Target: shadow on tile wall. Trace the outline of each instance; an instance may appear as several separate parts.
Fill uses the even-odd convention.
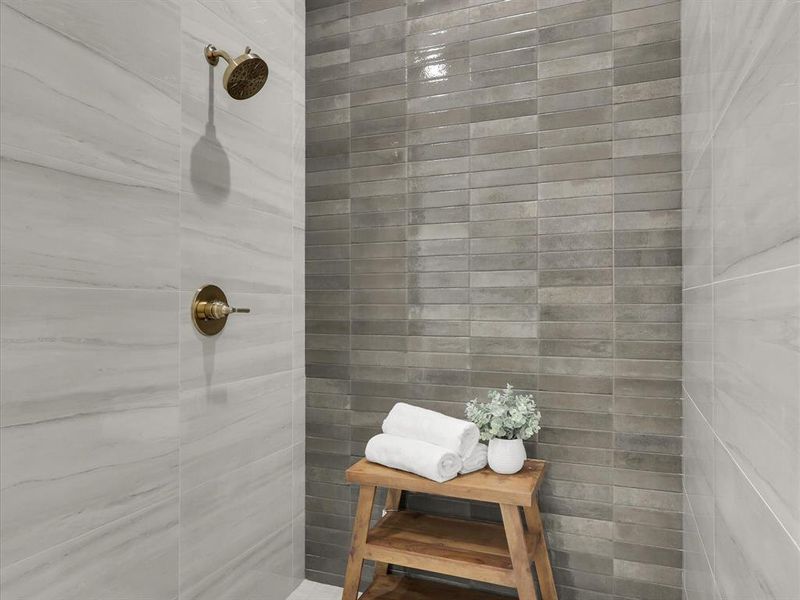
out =
[[[176,599],[284,600],[304,576],[304,318],[303,314],[304,160],[304,2],[300,0],[248,3],[231,0],[140,0],[132,3],[97,0],[1,1],[2,78],[1,251],[2,350],[0,456],[0,595],[5,600]],[[233,52],[248,44],[269,59],[272,72],[268,86],[247,102],[234,101],[221,89],[222,68],[211,73],[201,51],[210,41]],[[222,285],[231,300],[253,310],[214,339],[202,338],[189,320],[189,304],[197,287],[209,281]]]

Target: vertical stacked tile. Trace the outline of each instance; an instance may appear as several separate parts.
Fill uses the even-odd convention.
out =
[[[422,405],[456,415],[459,406],[441,403],[458,402],[466,390],[469,375],[468,336],[468,173],[469,169],[468,146],[470,91],[468,69],[468,8],[453,2],[415,2],[408,2],[407,28],[409,183],[408,210],[409,334],[409,376],[414,385],[409,396]]]
[[[681,596],[682,509],[680,392],[681,360],[681,250],[680,61],[680,7],[678,2],[614,2],[614,43],[614,324],[614,558],[615,592],[618,597],[634,598],[653,597],[679,600]]]
[[[407,374],[406,368],[408,324],[406,299],[407,293],[406,256],[406,58],[405,51],[406,9],[404,0],[351,0],[350,75],[352,125],[351,133],[352,195],[351,226],[351,263],[352,283],[350,316],[352,331],[352,438],[350,450],[352,456],[363,456],[366,441],[379,430],[383,416],[397,400],[406,397]],[[352,488],[350,511],[354,515],[357,490]]]
[[[541,498],[550,532],[557,583],[576,597],[605,597],[613,592],[612,535],[612,428],[613,355],[612,338],[613,228],[612,111],[612,22],[611,0],[594,0],[570,3],[539,0],[539,254],[540,352],[539,399],[543,410],[544,428],[540,433],[537,454],[553,464]]]
[[[350,3],[352,236],[350,245],[352,353],[351,458],[355,461],[393,403],[400,399],[460,416],[466,399],[507,383],[537,391],[546,426],[532,452],[552,463],[542,496],[558,585],[566,596],[590,599],[673,593],[674,571],[662,561],[674,548],[652,550],[672,541],[675,512],[647,504],[672,493],[675,450],[672,436],[680,408],[671,397],[653,396],[648,387],[653,381],[672,385],[675,346],[645,337],[651,330],[675,332],[676,321],[647,321],[675,309],[670,278],[676,274],[673,246],[655,244],[675,238],[657,219],[664,212],[674,225],[675,189],[648,189],[674,179],[674,133],[634,135],[648,112],[674,109],[676,81],[662,69],[652,72],[657,81],[636,80],[675,46],[660,46],[662,22],[647,23],[649,11],[634,14],[615,36],[614,12],[631,13],[660,2],[580,0],[429,1],[375,1]],[[497,517],[488,507],[416,495],[406,499],[411,507],[463,516]],[[626,246],[615,271],[615,199],[626,229],[618,233]],[[615,361],[615,313],[626,338]],[[615,116],[632,134],[615,145]],[[329,581],[339,577],[342,570],[312,574]],[[615,60],[627,82],[615,87]],[[309,505],[327,501],[310,489]],[[404,131],[396,118],[406,110]],[[615,196],[616,178],[624,187]]]
[[[469,10],[469,80],[471,92],[469,112],[469,285],[470,385],[474,393],[483,397],[488,388],[503,388],[508,382],[520,390],[535,390],[538,354],[537,325],[537,260],[536,245],[537,223],[537,131],[536,64],[537,22],[536,3],[529,0],[475,3]]]
[[[684,382],[684,587],[686,599],[754,597],[767,598],[800,597],[800,417],[800,212],[798,172],[800,161],[800,7],[797,2],[738,2],[687,0],[682,1],[684,208],[683,222]]]
[[[352,454],[361,455],[368,438],[379,430],[381,418],[397,399],[405,397],[406,373],[406,348],[408,329],[406,298],[406,100],[405,3],[400,0],[377,2],[366,0],[351,0],[350,75],[352,127],[351,133],[352,169],[351,254],[352,289],[351,294],[353,426]]]
[[[462,3],[410,1],[407,8],[408,146],[409,193],[408,198],[408,278],[409,321],[408,356],[410,388],[409,399],[414,403],[457,416],[461,416],[461,404],[469,384],[469,279],[468,266],[469,211],[468,207],[469,165],[468,149],[470,92],[468,58],[468,34],[469,8]],[[468,509],[465,503],[416,496],[407,499],[410,507],[462,515]]]
[[[307,124],[306,182],[307,186],[306,225],[307,416],[306,420],[307,570],[309,576],[328,582],[327,573],[343,572],[350,520],[349,492],[342,475],[350,460],[350,172],[349,17],[350,9],[348,1],[308,0],[306,4],[307,60],[306,114]]]

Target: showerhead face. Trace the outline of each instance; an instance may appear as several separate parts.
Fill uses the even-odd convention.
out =
[[[232,98],[239,100],[250,98],[261,90],[268,78],[269,70],[266,62],[256,54],[247,52],[230,62],[223,77],[223,86]]]

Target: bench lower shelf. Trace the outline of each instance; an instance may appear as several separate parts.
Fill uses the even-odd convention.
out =
[[[390,575],[377,577],[359,600],[509,600],[508,597],[481,591],[467,589],[441,583]]]
[[[365,547],[365,559],[455,576],[463,577],[507,587],[515,587],[513,567],[503,525],[499,524],[440,517],[408,511],[388,512],[368,534]],[[526,538],[529,559],[532,561],[536,538],[529,533]]]

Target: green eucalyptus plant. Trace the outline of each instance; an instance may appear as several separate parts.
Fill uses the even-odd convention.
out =
[[[465,412],[467,419],[476,424],[480,432],[480,439],[486,441],[496,438],[510,440],[517,439],[526,440],[539,431],[541,415],[531,394],[523,394],[515,391],[510,383],[504,390],[490,390],[487,395],[488,401],[482,402],[476,398],[467,403]]]

